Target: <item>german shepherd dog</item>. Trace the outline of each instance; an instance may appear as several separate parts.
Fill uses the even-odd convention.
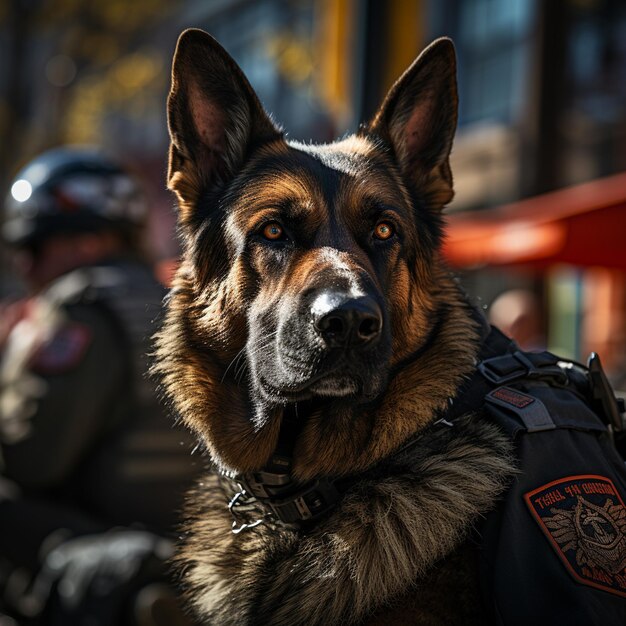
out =
[[[449,38],[430,44],[390,90],[373,119],[355,134],[325,146],[289,142],[264,110],[242,71],[220,45],[202,30],[188,30],[180,36],[174,59],[167,115],[171,137],[167,185],[177,196],[183,255],[168,302],[165,323],[157,338],[157,373],[178,416],[197,434],[212,469],[189,497],[189,519],[179,558],[186,593],[203,623],[220,625],[371,624],[464,624],[483,623],[468,537],[475,521],[492,508],[514,472],[510,442],[495,426],[475,415],[464,415],[449,429],[439,423],[463,381],[475,370],[482,332],[479,316],[441,260],[442,210],[454,195],[449,159],[457,118],[455,52]]]

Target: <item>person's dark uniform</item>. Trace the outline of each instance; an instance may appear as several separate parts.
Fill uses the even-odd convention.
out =
[[[147,584],[165,582],[163,561],[171,552],[170,542],[185,491],[196,472],[187,435],[173,426],[159,402],[154,386],[146,375],[151,337],[164,293],[147,264],[129,253],[75,269],[57,278],[22,306],[23,316],[13,324],[0,355],[0,589],[5,604],[22,613],[40,617],[38,623],[123,624],[131,611],[129,597],[138,595]],[[100,156],[66,149],[44,154],[17,177],[31,185],[31,197],[9,208],[3,235],[11,245],[34,246],[44,238],[60,232],[98,232],[103,228],[126,229],[129,236],[141,225],[143,214],[132,178]],[[178,623],[171,616],[152,623]]]

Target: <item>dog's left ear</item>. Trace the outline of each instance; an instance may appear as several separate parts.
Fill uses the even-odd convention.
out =
[[[427,178],[439,178],[443,184],[441,199],[444,204],[452,198],[452,179],[449,163],[449,158],[457,122],[458,100],[456,82],[456,60],[454,46],[449,38],[440,38],[427,47],[391,88],[370,124],[366,128],[366,132],[378,135],[392,146],[400,169],[410,184],[417,184]]]
[[[192,217],[195,201],[202,190],[209,190],[232,179],[256,145],[282,137],[281,133],[265,112],[256,94],[239,66],[217,41],[207,33],[198,29],[188,29],[179,37],[173,62],[171,90],[168,99],[168,123],[171,139],[167,186],[178,195],[182,222]]]

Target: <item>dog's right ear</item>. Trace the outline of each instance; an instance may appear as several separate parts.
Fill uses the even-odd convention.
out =
[[[201,192],[230,179],[245,160],[252,146],[281,137],[281,133],[266,114],[256,94],[238,65],[213,37],[200,29],[188,29],[179,37],[173,61],[171,90],[168,99],[168,124],[171,140],[168,173],[168,188],[177,193],[183,222],[188,219]]]
[[[458,99],[456,81],[456,58],[453,42],[444,36],[430,44],[390,89],[375,117],[365,130],[382,138],[392,147],[397,162],[407,181],[416,188],[424,189],[424,180],[429,181],[431,187],[438,190],[438,205],[442,206],[452,198],[452,177],[449,164],[449,158],[457,122]]]

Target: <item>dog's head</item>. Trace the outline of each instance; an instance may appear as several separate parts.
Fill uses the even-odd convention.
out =
[[[428,47],[391,89],[373,120],[355,135],[329,145],[317,146],[288,142],[263,109],[256,94],[236,63],[212,37],[196,29],[181,34],[174,60],[168,114],[171,142],[168,185],[177,194],[184,256],[173,290],[168,322],[159,339],[159,355],[167,389],[186,421],[202,434],[216,459],[242,470],[262,464],[271,452],[285,404],[302,402],[311,409],[308,418],[329,437],[344,441],[352,429],[357,440],[374,435],[376,418],[393,378],[434,342],[434,333],[447,305],[438,251],[442,234],[441,208],[453,197],[452,180],[448,160],[456,125],[457,109],[454,48],[450,40],[441,38]]]

